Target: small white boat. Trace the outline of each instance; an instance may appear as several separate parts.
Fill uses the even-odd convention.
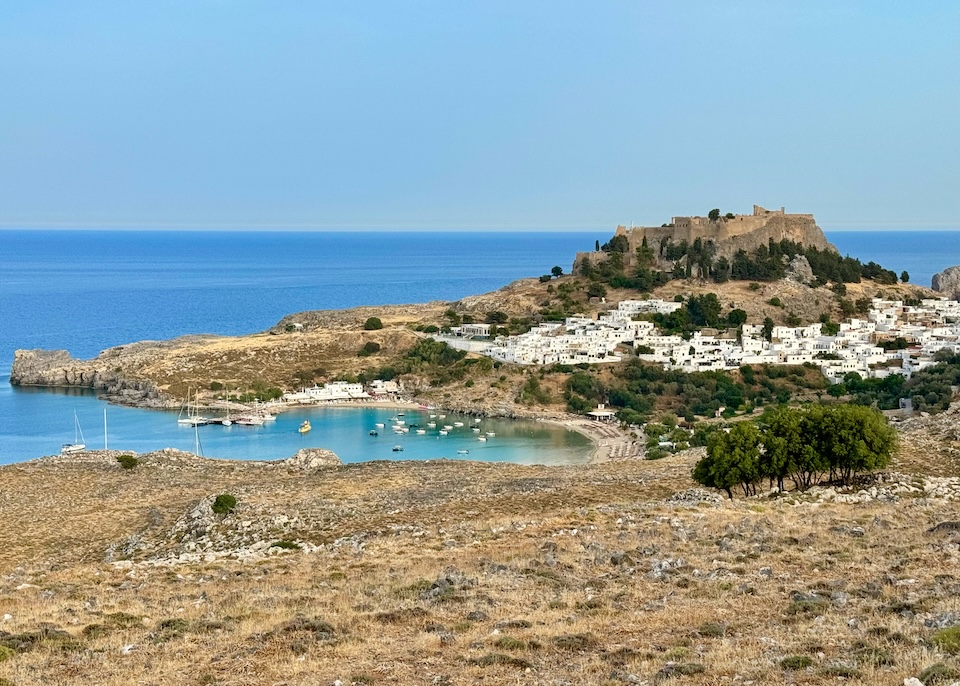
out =
[[[461,422],[454,422],[453,426],[458,427],[463,427],[465,423]]]
[[[480,428],[474,427],[473,426],[472,431],[475,433],[480,433]]]
[[[445,419],[446,417],[446,415],[444,414],[440,414],[439,417],[441,419]]]
[[[478,418],[480,417],[476,418],[475,417],[474,422],[475,424],[479,424],[480,423],[482,418]]]
[[[417,429],[415,434],[422,435],[426,434],[426,430],[422,429]]]
[[[443,428],[444,430],[449,431],[453,429],[453,426],[451,425],[444,425]]]
[[[378,428],[384,428],[386,424],[382,423],[377,423],[374,425]]]
[[[430,414],[429,417],[430,418],[432,419],[437,417],[437,415],[435,414]]]
[[[428,422],[427,425],[428,428],[435,428],[436,426],[436,422]]]
[[[224,418],[220,423],[224,426],[231,426],[233,421],[227,418]]]
[[[60,454],[70,454],[82,451],[85,449],[85,442],[79,422],[78,417],[75,410],[74,415],[75,423],[75,438],[73,443],[62,444]]]
[[[398,425],[404,425],[405,423],[405,421],[403,420],[397,420],[396,423]]]
[[[486,436],[490,437],[494,437],[496,436],[495,432],[486,432]]]
[[[439,433],[439,435],[444,436],[448,435],[448,432],[445,430],[441,430],[437,433]]]
[[[488,440],[487,437],[483,436],[479,436],[478,439],[478,440],[482,442],[486,442]]]
[[[399,445],[395,445],[392,449],[393,452],[399,452],[403,451],[403,447]]]
[[[469,454],[469,450],[458,450],[457,453],[460,454]]]

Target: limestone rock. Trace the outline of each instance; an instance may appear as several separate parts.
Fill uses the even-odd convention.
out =
[[[330,450],[315,448],[306,448],[300,450],[292,457],[282,461],[279,464],[286,467],[302,471],[310,471],[321,468],[340,466],[342,462],[338,456]]]
[[[941,272],[934,275],[932,279],[932,289],[948,299],[956,300],[960,300],[960,265],[949,267]]]
[[[809,284],[815,280],[815,276],[807,258],[803,255],[796,255],[787,266],[785,276],[786,279],[804,284]]]

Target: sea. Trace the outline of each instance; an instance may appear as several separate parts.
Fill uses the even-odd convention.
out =
[[[113,345],[203,333],[237,335],[266,330],[290,312],[455,299],[493,290],[518,278],[545,275],[556,264],[569,271],[575,252],[592,250],[595,242],[610,239],[610,229],[586,232],[499,231],[495,232],[381,232],[0,230],[0,465],[56,453],[62,443],[73,442],[78,423],[88,446],[141,452],[167,447],[193,451],[199,447],[206,456],[239,459],[276,459],[288,457],[303,447],[330,447],[346,462],[380,459],[465,459],[557,464],[584,463],[591,444],[581,434],[544,423],[485,419],[482,431],[497,434],[482,443],[468,426],[447,436],[367,435],[377,423],[387,423],[396,411],[346,408],[316,408],[287,413],[262,427],[182,427],[171,413],[106,405],[90,391],[29,389],[9,385],[10,366],[17,348],[66,349],[77,358],[88,358]],[[843,253],[910,275],[910,282],[929,286],[933,273],[960,263],[960,231],[886,231],[827,231],[827,237]],[[303,436],[295,429],[303,419],[310,418],[314,430]],[[413,413],[407,424],[430,421]]]

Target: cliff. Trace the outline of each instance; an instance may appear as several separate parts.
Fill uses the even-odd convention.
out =
[[[630,267],[635,261],[636,250],[646,243],[654,252],[659,269],[669,270],[674,263],[663,256],[666,245],[686,242],[691,244],[698,239],[715,247],[716,257],[732,258],[739,250],[751,251],[772,241],[789,240],[809,247],[836,252],[836,248],[828,242],[812,214],[788,214],[784,209],[770,210],[755,205],[752,214],[721,217],[714,220],[707,217],[673,217],[670,224],[659,227],[617,227],[614,238],[621,237],[626,240],[627,247],[624,253],[624,265]],[[598,251],[577,254],[572,273],[578,273],[582,263],[594,265],[606,259],[608,253]]]
[[[960,300],[960,265],[950,267],[932,277],[932,289],[937,292],[943,297],[954,300]]]

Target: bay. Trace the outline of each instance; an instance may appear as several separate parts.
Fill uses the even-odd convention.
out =
[[[75,356],[88,359],[108,347],[140,340],[157,340],[195,333],[235,335],[265,330],[286,315],[305,310],[456,299],[493,290],[513,280],[548,273],[555,264],[569,271],[575,252],[593,249],[595,240],[606,241],[612,233],[608,228],[591,232],[404,232],[0,231],[0,464],[54,453],[61,443],[73,440],[73,412],[76,408],[86,432],[102,436],[102,402],[83,390],[68,393],[12,388],[7,380],[15,348],[66,349]],[[582,437],[560,428],[533,424],[514,435],[504,428],[503,439],[482,447],[465,443],[414,441],[399,455],[379,449],[390,441],[365,442],[372,418],[360,414],[319,416],[308,442],[333,449],[347,460],[446,457],[456,458],[458,449],[470,449],[469,459],[504,459],[514,461],[584,459],[589,448]],[[827,231],[827,237],[843,253],[910,275],[913,283],[929,285],[933,273],[960,262],[960,231]],[[201,427],[201,440],[207,455],[242,459],[288,457],[301,445],[282,417],[274,427]],[[166,413],[110,407],[111,446],[141,452],[162,447],[194,448],[193,429],[184,433]]]

